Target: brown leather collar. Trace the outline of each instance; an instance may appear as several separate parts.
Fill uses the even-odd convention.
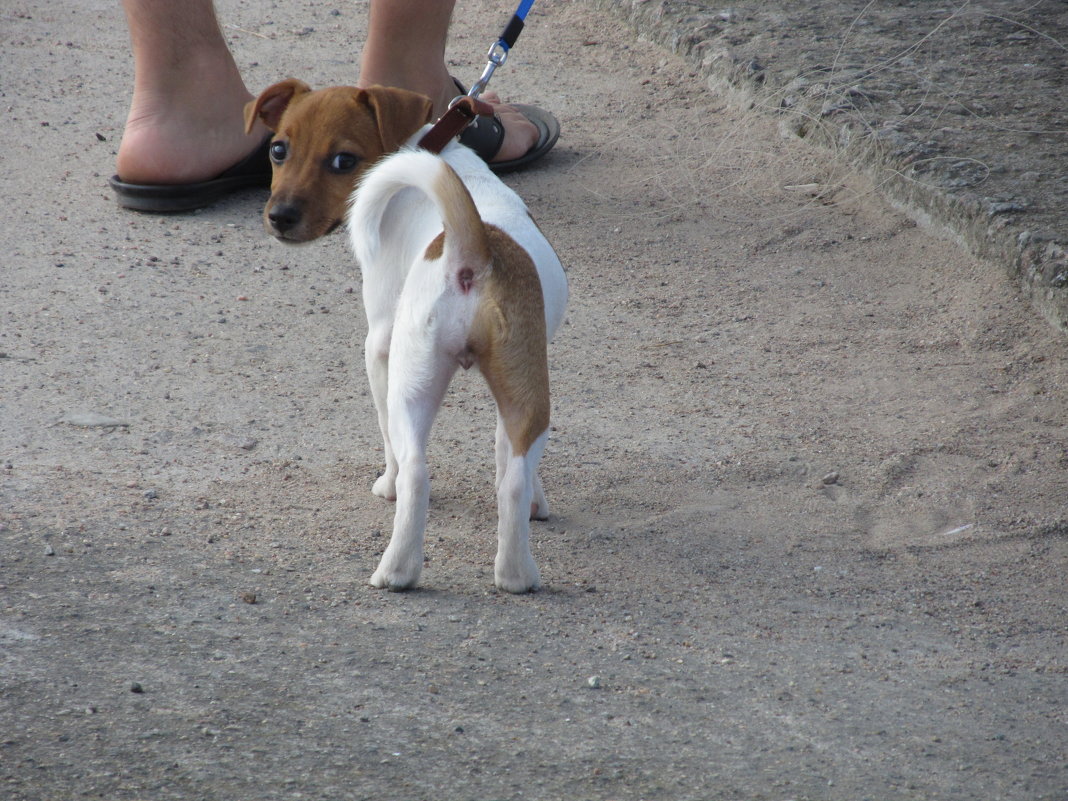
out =
[[[435,154],[440,154],[450,141],[460,135],[471,123],[478,116],[493,116],[493,109],[491,105],[483,101],[467,96],[462,96],[453,101],[449,109],[419,141],[418,146]]]

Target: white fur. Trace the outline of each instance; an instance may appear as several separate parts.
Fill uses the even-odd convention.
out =
[[[363,296],[368,325],[366,364],[384,443],[386,470],[373,486],[373,493],[397,501],[393,536],[370,583],[400,591],[418,582],[423,562],[423,543],[429,499],[429,483],[425,452],[432,423],[456,367],[465,361],[467,335],[478,301],[476,292],[461,292],[448,275],[447,258],[425,260],[426,248],[444,228],[432,189],[443,159],[455,170],[469,191],[483,220],[505,231],[531,256],[541,280],[547,331],[550,338],[562,321],[567,299],[567,280],[556,254],[532,220],[523,201],[497,178],[473,151],[454,142],[439,157],[412,147],[426,129],[413,136],[408,146],[369,169],[353,195],[348,221],[352,247],[363,274]],[[525,455],[514,455],[499,416],[496,437],[496,478],[499,518],[495,583],[509,592],[526,592],[539,587],[539,575],[529,547],[529,520],[532,507],[539,518],[547,516],[547,505],[536,470],[549,433],[543,433]]]

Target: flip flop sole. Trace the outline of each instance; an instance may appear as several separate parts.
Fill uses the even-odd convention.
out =
[[[560,125],[556,118],[550,113],[535,106],[520,104],[509,104],[521,113],[539,129],[539,138],[535,145],[522,156],[511,160],[499,162],[490,162],[489,166],[492,171],[499,174],[511,172],[522,168],[540,159],[552,149],[560,136]]]
[[[163,185],[135,184],[123,181],[117,174],[108,181],[121,207],[147,213],[178,213],[192,211],[208,206],[226,196],[243,190],[270,187],[271,169],[267,154],[270,142],[269,136],[256,150],[244,159],[214,178],[206,181],[187,184]]]

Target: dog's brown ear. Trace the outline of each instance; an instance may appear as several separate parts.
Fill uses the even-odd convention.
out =
[[[423,125],[430,121],[433,107],[429,98],[424,95],[404,89],[389,87],[374,86],[358,91],[362,94],[357,98],[368,104],[377,119],[384,152],[394,152]]]
[[[248,102],[244,109],[244,114],[246,133],[250,133],[256,120],[260,119],[271,131],[276,131],[282,115],[286,109],[295,97],[311,91],[311,87],[298,79],[292,78],[274,84],[266,89],[253,101]]]

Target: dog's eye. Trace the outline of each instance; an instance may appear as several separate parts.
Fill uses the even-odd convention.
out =
[[[277,141],[271,144],[270,149],[270,157],[273,162],[279,164],[285,161],[288,154],[288,147],[285,142]]]
[[[354,154],[342,152],[334,155],[329,164],[329,168],[332,172],[339,173],[344,173],[351,172],[357,165],[359,158]]]

